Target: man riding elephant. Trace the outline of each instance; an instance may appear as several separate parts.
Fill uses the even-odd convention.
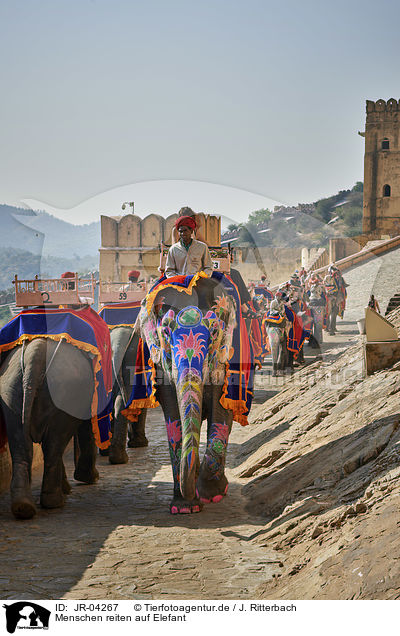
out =
[[[211,276],[213,270],[211,258],[208,247],[206,244],[194,238],[193,234],[196,227],[196,220],[191,216],[180,216],[176,221],[175,226],[179,235],[179,241],[171,246],[168,252],[166,264],[165,274],[167,278],[179,275],[195,274],[200,271],[204,271],[207,276]]]

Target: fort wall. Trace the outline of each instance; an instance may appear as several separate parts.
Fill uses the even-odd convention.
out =
[[[132,269],[137,269],[143,272],[143,277],[159,276],[160,255],[159,246],[162,242],[170,246],[172,242],[172,231],[178,215],[173,214],[164,219],[161,215],[151,214],[143,219],[133,214],[127,214],[122,216],[111,216],[101,215],[100,275],[101,281],[116,282],[122,282],[127,281],[127,272]],[[201,214],[205,239],[209,246],[219,246],[221,239],[221,219],[217,216]]]

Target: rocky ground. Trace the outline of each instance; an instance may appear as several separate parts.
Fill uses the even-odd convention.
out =
[[[345,277],[350,283],[348,312],[353,321],[339,322],[339,336],[327,336],[322,358],[316,361],[307,350],[308,365],[290,378],[272,380],[267,365],[257,377],[257,402],[253,408],[250,427],[234,425],[228,455],[229,494],[221,503],[208,505],[200,515],[171,516],[168,511],[172,480],[165,433],[159,408],[150,413],[148,426],[149,448],[129,450],[130,464],[111,467],[105,457],[99,457],[100,482],[94,486],[74,484],[64,510],[40,511],[33,521],[17,522],[10,515],[8,494],[0,496],[1,541],[0,546],[0,597],[4,599],[162,599],[166,598],[223,599],[398,599],[400,592],[399,536],[400,412],[400,363],[364,380],[361,337],[356,334],[354,320],[362,316],[364,298],[372,278],[366,263],[356,274],[348,272]],[[39,496],[40,474],[34,474],[34,494]],[[67,472],[72,473],[71,456],[67,457]],[[394,281],[387,297],[397,291]],[[380,273],[390,281],[390,270]],[[399,314],[392,319],[400,326]]]

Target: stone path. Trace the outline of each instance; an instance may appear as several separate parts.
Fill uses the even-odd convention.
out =
[[[379,302],[382,315],[384,315],[386,310],[387,305],[390,299],[395,293],[400,292],[400,249],[396,249],[379,257],[375,257],[363,264],[348,271],[344,272],[344,278],[349,285],[348,292],[348,302],[345,316],[347,320],[354,321],[364,317],[363,307],[367,306],[370,295],[373,293]],[[340,327],[340,320],[338,324]]]
[[[129,449],[130,464],[112,467],[104,456],[98,459],[100,481],[94,486],[79,485],[71,480],[72,492],[63,510],[50,511],[40,510],[33,521],[16,522],[9,511],[9,494],[0,497],[0,516],[2,523],[0,553],[1,566],[0,581],[0,599],[106,599],[184,598],[205,599],[254,598],[255,588],[262,581],[268,580],[279,568],[279,556],[236,536],[250,537],[264,526],[261,519],[253,518],[245,511],[239,484],[233,478],[228,496],[219,504],[208,505],[199,515],[171,516],[168,508],[172,487],[171,471],[161,409],[155,409],[150,414],[148,427],[149,447],[144,449]],[[229,455],[232,460],[244,434],[241,426],[235,423]],[[38,498],[40,483],[36,474],[33,491]],[[67,462],[67,474],[72,474],[71,456]]]

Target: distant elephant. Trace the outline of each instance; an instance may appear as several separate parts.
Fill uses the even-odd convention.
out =
[[[327,316],[328,314],[327,323],[325,329],[331,335],[335,335],[336,331],[336,323],[337,317],[339,310],[340,299],[338,293],[333,294],[327,294]]]
[[[313,305],[311,301],[310,306],[313,318],[313,335],[315,343],[315,346],[313,345],[314,348],[320,348],[323,342],[323,327],[325,312],[325,304]]]
[[[272,376],[276,376],[288,366],[289,359],[287,347],[287,333],[286,335],[287,321],[284,317],[281,322],[278,323],[272,320],[280,319],[280,314],[270,314],[271,320],[266,319],[268,339],[271,352],[272,364]]]
[[[70,491],[63,462],[63,453],[73,434],[77,435],[80,452],[74,474],[76,480],[91,484],[97,481],[98,473],[95,467],[96,450],[91,423],[91,410],[93,394],[95,390],[92,355],[64,341],[56,342],[50,339],[40,337],[2,353],[0,372],[0,383],[1,415],[5,422],[12,461],[11,510],[16,518],[29,519],[36,514],[36,506],[31,493],[31,468],[34,442],[41,444],[44,460],[44,468],[40,502],[44,508],[54,508],[63,506],[66,496]]]
[[[134,328],[129,326],[118,326],[111,329],[110,334],[112,350],[113,384],[113,430],[110,448],[108,453],[110,463],[115,464],[127,463],[129,458],[126,450],[127,434],[129,448],[148,446],[148,441],[145,434],[146,409],[142,409],[136,422],[130,422],[122,412],[125,408],[131,393],[139,341],[139,335],[135,333]]]
[[[224,407],[220,402],[226,378],[226,364],[230,358],[233,333],[236,322],[236,302],[215,279],[200,278],[190,295],[172,288],[163,288],[155,299],[151,310],[143,307],[139,316],[141,334],[147,345],[156,375],[156,397],[162,407],[166,423],[174,484],[174,492],[170,507],[171,514],[199,512],[204,503],[220,501],[227,492],[228,483],[224,472],[227,445],[232,423],[232,411]],[[199,440],[202,421],[207,418],[207,445],[201,466],[199,456]]]

